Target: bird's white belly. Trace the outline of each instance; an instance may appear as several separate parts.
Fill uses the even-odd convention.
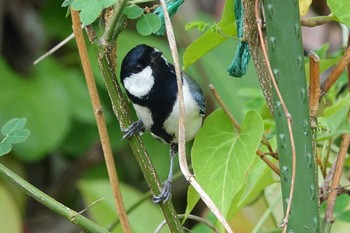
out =
[[[184,99],[185,111],[185,135],[186,141],[192,140],[200,128],[202,124],[202,117],[200,114],[200,110],[198,105],[189,92],[189,88],[185,80],[183,88]],[[178,122],[179,118],[179,103],[178,99],[177,99],[172,111],[168,118],[165,120],[164,125],[165,130],[170,134],[175,136],[173,142],[178,142],[178,136],[179,126]]]
[[[153,120],[151,112],[149,108],[142,106],[141,106],[137,104],[133,104],[133,106],[139,119],[141,120],[144,125],[146,129],[150,129],[153,124]]]

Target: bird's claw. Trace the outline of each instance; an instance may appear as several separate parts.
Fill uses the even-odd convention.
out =
[[[122,129],[122,131],[124,134],[122,138],[123,141],[125,138],[129,138],[137,134],[142,134],[145,130],[144,124],[143,124],[141,120],[139,120],[137,121],[132,123],[128,128],[124,129]]]
[[[155,204],[159,204],[161,201],[163,204],[166,203],[170,198],[171,200],[172,193],[171,195],[172,186],[172,182],[167,180],[163,187],[160,194],[158,195],[154,195],[152,198],[153,203]]]

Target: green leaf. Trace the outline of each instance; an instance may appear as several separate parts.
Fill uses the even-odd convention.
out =
[[[187,205],[186,207],[184,221],[185,221],[193,209],[200,199],[200,197],[195,188],[191,185],[188,186],[187,197]]]
[[[249,111],[245,116],[240,133],[237,133],[230,121],[222,110],[217,110],[207,118],[202,128],[196,137],[192,150],[192,162],[195,175],[201,185],[222,212],[224,216],[227,216],[232,201],[245,184],[248,172],[253,164],[255,153],[259,145],[263,132],[263,121],[257,112],[253,111]]]
[[[0,109],[7,109],[0,114],[0,123],[16,116],[25,116],[28,120],[26,125],[31,131],[31,135],[26,142],[18,145],[14,149],[15,155],[23,161],[35,161],[47,155],[47,152],[56,148],[63,139],[68,130],[69,124],[69,117],[71,117],[72,107],[70,97],[63,85],[61,81],[61,76],[66,76],[71,77],[67,71],[53,63],[49,59],[34,68],[32,77],[23,78],[12,72],[1,59],[0,62],[0,69],[2,72],[2,77],[0,80],[0,93],[8,98],[0,98]]]
[[[66,7],[70,5],[71,5],[74,0],[64,0],[61,6],[62,7]]]
[[[350,108],[350,104],[348,100],[349,96],[349,93],[348,95],[338,101],[331,106],[325,109],[324,112],[323,117],[319,117],[319,124],[327,128],[326,132],[319,133],[318,140],[324,140],[334,136],[338,136],[342,134],[346,134],[350,133],[350,127],[347,116],[348,109]]]
[[[25,118],[14,118],[5,123],[5,125],[3,126],[1,131],[4,136],[5,134],[5,136],[17,130],[21,129],[25,126],[27,119]]]
[[[195,28],[197,28],[197,30],[201,32],[204,31],[207,25],[207,23],[204,23],[206,22],[199,20],[195,20],[197,21],[193,21],[187,24],[186,23],[185,30],[187,31],[191,30]]]
[[[11,151],[12,147],[11,143],[10,143],[7,141],[3,141],[1,142],[0,143],[0,157],[7,154]]]
[[[131,6],[127,6],[123,9],[123,13],[130,19],[134,19],[139,18],[142,14],[143,16],[144,10],[142,8],[136,5],[129,5]]]
[[[72,9],[76,10],[80,10],[80,17],[81,21],[84,25],[88,25],[94,22],[100,14],[102,11],[102,9],[104,9],[113,5],[116,1],[117,0],[76,0],[71,3],[71,5]]]
[[[192,42],[186,49],[183,58],[184,65],[184,69],[186,69],[192,64],[202,57],[214,48],[229,38],[228,36],[236,36],[236,28],[234,14],[233,0],[226,0],[225,7],[223,12],[221,21],[218,23],[218,27],[222,30],[222,33],[216,32],[212,30],[208,30],[201,36]]]
[[[13,144],[20,143],[26,141],[30,134],[30,131],[26,129],[21,129],[14,131],[9,134],[7,138],[7,140],[8,142]]]
[[[335,15],[339,21],[340,22],[344,24],[348,27],[350,27],[350,11],[349,13],[350,5],[350,0],[328,0],[327,3],[331,11],[331,13]]]
[[[159,19],[157,15],[149,13],[149,14],[144,15],[140,18],[139,19],[136,24],[137,31],[142,35],[145,36],[149,35],[158,31],[161,25],[160,19]]]
[[[82,194],[85,204],[88,205],[101,198],[105,198],[91,207],[87,210],[93,219],[101,226],[107,226],[115,222],[117,218],[113,196],[109,181],[104,179],[100,179],[96,180],[83,180],[79,181],[78,186],[79,189]],[[130,221],[132,232],[136,233],[149,232],[153,232],[156,227],[162,222],[163,218],[157,206],[152,203],[150,199],[141,204],[134,210],[128,214],[128,218]],[[121,190],[125,207],[127,209],[144,197],[144,195],[135,189],[121,183]],[[111,232],[116,233],[123,233],[121,226],[119,225]]]

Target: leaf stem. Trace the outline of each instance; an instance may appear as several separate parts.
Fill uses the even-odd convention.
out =
[[[336,20],[335,19],[334,15],[331,14],[327,16],[319,16],[306,19],[302,19],[301,21],[301,25],[303,26],[310,27],[314,27],[322,25],[330,22],[334,20]]]

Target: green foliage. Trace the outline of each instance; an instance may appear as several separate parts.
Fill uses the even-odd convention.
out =
[[[22,142],[26,141],[30,134],[30,130],[24,129],[25,123],[26,125],[27,119],[25,118],[14,118],[5,123],[2,128],[1,132],[4,137],[1,141],[0,144],[0,156],[4,155],[10,152],[12,148],[12,144],[22,143]]]
[[[334,207],[334,215],[335,219],[340,220],[346,222],[350,222],[350,198],[348,194],[344,193],[344,194],[339,195],[336,199]],[[321,206],[320,207],[320,211],[323,215],[325,213],[327,202],[323,202]]]
[[[124,8],[123,13],[130,19],[136,19],[143,15],[145,10],[140,7],[136,5],[129,5]]]
[[[185,25],[185,30],[187,31],[191,30],[195,28],[199,31],[202,32],[208,29],[209,28],[211,28],[211,24],[209,24],[205,22],[200,20],[196,20],[196,21],[189,22],[189,23]]]
[[[327,3],[331,11],[331,13],[335,15],[338,21],[344,24],[348,27],[350,27],[350,14],[349,10],[350,6],[350,0],[328,0]]]
[[[70,5],[71,5],[74,0],[64,0],[64,1],[61,6],[62,7],[66,7]]]
[[[319,141],[329,139],[336,136],[337,137],[343,134],[350,134],[350,127],[349,122],[347,117],[347,113],[350,107],[349,98],[349,93],[348,95],[335,102],[332,106],[327,107],[324,111],[323,116],[318,117],[320,127],[318,139]]]
[[[84,25],[88,25],[94,22],[99,16],[103,9],[107,8],[113,5],[117,0],[67,0],[69,1],[65,1],[62,3],[62,7],[70,6],[75,10],[80,11],[80,17],[81,21]]]
[[[236,28],[234,14],[233,10],[233,6],[234,0],[226,0],[226,2],[221,21],[217,23],[217,27],[214,28],[219,28],[221,29],[213,30],[209,30],[205,32],[205,33],[195,40],[187,47],[183,57],[184,69],[186,69],[192,64],[202,57],[217,46],[231,37],[236,35]],[[187,28],[192,28],[196,25],[203,30],[203,25],[199,21],[195,21],[195,23],[187,25]]]
[[[26,143],[20,144],[14,148],[15,156],[23,161],[36,161],[41,159],[60,145],[68,133],[73,119],[80,121],[86,124],[95,124],[93,113],[86,87],[80,73],[72,69],[64,69],[48,58],[34,69],[31,75],[25,78],[14,73],[8,67],[3,61],[0,61],[0,67],[2,71],[2,79],[0,79],[0,93],[7,98],[0,98],[0,109],[8,109],[0,114],[0,122],[4,122],[14,116],[25,116],[28,120],[27,127],[31,130],[31,134]],[[85,137],[85,133],[79,135],[80,139]]]
[[[81,180],[78,185],[79,189],[82,194],[84,202],[88,205],[101,198],[105,198],[88,209],[88,211],[93,219],[95,219],[98,224],[102,226],[109,226],[114,223],[117,219],[112,191],[108,180],[98,179],[100,180]],[[149,199],[138,206],[135,210],[128,214],[128,218],[131,224],[131,227],[134,233],[143,232],[153,232],[156,227],[161,222],[163,218],[157,207]],[[124,204],[127,209],[143,198],[143,194],[132,188],[126,185],[121,184],[121,189],[124,200]],[[117,227],[111,232],[116,233],[123,232],[121,226],[117,224]]]
[[[136,23],[136,28],[139,33],[144,36],[147,36],[158,31],[159,30],[161,26],[161,22],[159,18],[156,14],[150,13],[145,14],[145,10],[140,7],[136,5],[129,5],[124,8],[123,13],[130,19],[138,19]]]
[[[140,17],[136,24],[137,31],[142,35],[145,36],[149,35],[158,31],[161,25],[161,23],[157,15],[149,13],[150,14],[146,14]]]
[[[240,200],[240,196],[246,198],[255,196],[256,181],[262,173],[264,168],[259,165],[260,168],[258,172],[250,173],[255,161],[256,155],[255,153],[258,148],[263,132],[263,122],[258,113],[254,111],[249,111],[244,119],[241,130],[238,134],[234,128],[230,121],[221,109],[211,114],[206,120],[202,128],[196,137],[192,150],[192,163],[195,175],[198,181],[213,200],[224,215],[225,216],[231,215],[237,208],[230,211],[232,204],[237,205],[237,200],[246,203],[246,200]],[[188,197],[188,201],[197,199]],[[247,181],[252,181],[248,186]],[[245,191],[247,193],[242,196]]]

